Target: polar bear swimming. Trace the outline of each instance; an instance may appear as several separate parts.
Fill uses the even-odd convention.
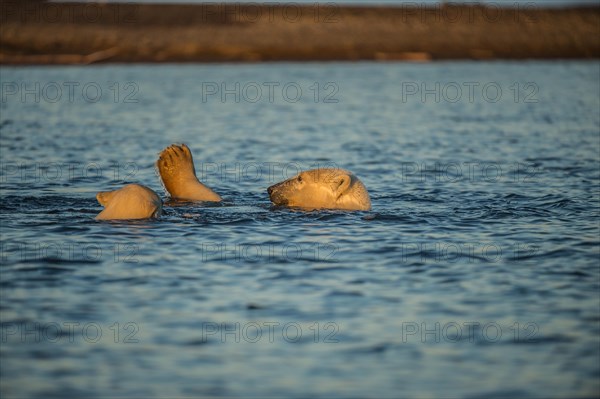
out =
[[[162,151],[156,164],[162,183],[172,199],[195,201],[221,201],[221,197],[209,188],[202,184],[196,177],[191,151],[185,144],[177,145],[173,144]],[[99,192],[96,196],[98,202],[106,208],[97,216],[96,220],[134,219],[154,218],[159,216],[162,212],[162,202],[159,196],[150,188],[136,184],[130,184],[118,190],[107,192]]]
[[[316,209],[371,210],[371,205],[367,189],[359,179],[350,172],[342,169],[332,168],[322,168],[305,171],[285,181],[275,184],[267,189],[271,201],[276,205],[300,208],[310,210]]]
[[[371,203],[367,189],[359,179],[349,171],[336,168],[322,168],[302,172],[292,178],[276,184],[267,189],[271,201],[274,205],[293,207],[309,210],[320,209],[360,210],[371,210]],[[192,201],[221,201],[221,197],[197,179],[190,149],[184,144],[178,145],[174,144],[162,150],[156,164],[162,183],[172,199]],[[96,199],[106,208],[95,218],[99,220],[157,218],[162,212],[162,200],[151,188],[136,184],[130,184],[118,190],[97,193]]]
[[[152,190],[147,187],[136,184],[129,184],[117,190],[104,192],[99,192],[96,196],[99,203],[106,208],[101,213],[96,216],[95,220],[139,219],[154,218],[159,216],[162,212],[162,202],[159,196]]]
[[[217,202],[222,200],[220,196],[204,185],[197,179],[191,152],[187,145],[183,144],[179,145],[173,144],[165,149],[159,154],[159,158],[156,163],[162,183],[172,199],[186,200],[191,201],[208,201]]]

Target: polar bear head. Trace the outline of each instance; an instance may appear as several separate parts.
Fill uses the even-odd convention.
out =
[[[362,182],[350,172],[342,169],[332,168],[322,168],[305,171],[289,179],[269,187],[268,191],[271,201],[276,205],[302,208],[307,209],[332,209],[355,210],[370,210],[371,206],[368,193]]]

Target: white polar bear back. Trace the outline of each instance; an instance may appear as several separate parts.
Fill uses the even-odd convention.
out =
[[[159,196],[152,190],[147,187],[136,184],[129,184],[118,190],[106,192],[99,192],[96,197],[100,204],[106,208],[96,217],[96,220],[138,219],[143,219],[157,217],[162,213],[162,202]]]

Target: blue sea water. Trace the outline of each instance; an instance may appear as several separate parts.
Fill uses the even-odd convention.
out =
[[[208,65],[111,65],[76,67],[2,67],[0,118],[0,317],[1,397],[324,397],[598,397],[600,364],[600,68],[598,62],[543,62],[331,63],[214,64]],[[373,209],[367,212],[305,212],[271,207],[265,188],[304,169],[333,165],[352,170],[369,189]],[[169,203],[154,171],[158,151],[175,142],[186,142],[194,153],[197,176],[225,199],[222,204]],[[141,183],[159,192],[165,201],[165,213],[159,220],[98,222],[93,219],[101,210],[94,194],[128,184]]]

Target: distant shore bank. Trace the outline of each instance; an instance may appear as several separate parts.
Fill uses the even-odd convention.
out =
[[[78,3],[49,3],[38,1],[15,1],[1,0],[0,35],[0,64],[84,64],[100,62],[208,62],[311,61],[397,60],[418,61],[457,59],[521,59],[600,58],[600,7],[560,8],[545,8],[534,7],[504,8],[472,5],[420,6],[416,2],[406,6],[339,6],[329,3],[302,5],[296,3],[288,5],[263,3],[237,4],[212,3],[191,5]]]

